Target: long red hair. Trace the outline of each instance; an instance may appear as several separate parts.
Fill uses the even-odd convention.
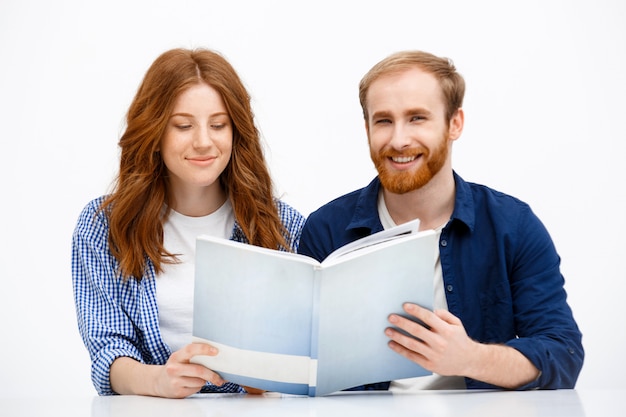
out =
[[[121,149],[120,168],[112,192],[105,200],[101,208],[107,213],[110,226],[109,243],[113,254],[119,262],[122,275],[139,279],[143,276],[148,259],[152,262],[157,273],[162,271],[162,264],[176,262],[175,256],[167,252],[163,245],[163,223],[168,213],[163,211],[164,204],[169,206],[166,169],[158,149],[176,98],[183,91],[193,85],[204,82],[218,91],[222,96],[233,125],[233,148],[231,160],[218,180],[230,197],[236,219],[249,243],[272,249],[288,249],[285,229],[280,220],[273,194],[273,184],[265,161],[259,133],[255,123],[249,95],[238,75],[228,61],[218,53],[204,49],[172,49],[160,55],[149,68],[127,112],[125,131],[118,142]]]

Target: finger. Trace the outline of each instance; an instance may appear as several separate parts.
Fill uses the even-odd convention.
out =
[[[184,347],[191,356],[200,355],[216,356],[220,352],[217,348],[207,343],[194,342]]]
[[[430,328],[426,325],[419,319],[415,318],[408,318],[395,314],[393,314],[388,317],[389,322],[403,332],[412,337],[424,341],[429,339],[430,335]]]
[[[202,355],[203,356],[216,356],[219,352],[217,348],[211,345],[204,343],[192,343],[185,346],[172,354],[170,358],[178,362],[185,363],[189,363],[190,359],[196,356]]]
[[[417,352],[421,354],[428,348],[426,343],[424,343],[423,339],[417,337],[413,334],[408,333],[408,332],[392,328],[387,328],[384,333],[394,342],[398,344],[411,351]]]
[[[460,319],[448,311],[444,310],[440,309],[442,310],[435,310],[434,313],[435,315],[445,322],[449,324],[456,325],[461,325],[462,323]]]
[[[414,362],[418,363],[421,366],[428,369],[429,363],[424,351],[428,349],[427,347],[414,339],[409,338],[392,329],[388,329],[387,335],[393,339],[388,342],[388,346],[395,352]]]
[[[220,375],[208,368],[203,365],[199,364],[188,364],[185,372],[186,376],[196,378],[202,381],[207,381],[215,385],[219,386],[223,385],[226,381],[222,379]]]
[[[171,378],[180,377],[187,377],[199,379],[202,385],[207,381],[219,386],[223,385],[225,382],[219,374],[199,363],[191,362],[191,358],[195,356],[195,352],[202,352],[202,349],[198,350],[189,345],[173,353],[168,360],[166,367],[166,371],[170,376]]]
[[[194,389],[199,390],[208,382],[209,382],[215,385],[220,385],[222,384],[217,384],[213,381],[209,379],[205,379],[198,377],[188,376],[184,376],[180,378],[180,380],[182,385],[186,388]]]
[[[429,328],[431,328],[436,325],[437,325],[440,320],[432,311],[415,304],[411,303],[405,303],[403,306],[404,311],[415,318],[424,325]]]

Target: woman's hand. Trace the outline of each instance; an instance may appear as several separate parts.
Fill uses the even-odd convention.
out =
[[[202,343],[191,343],[171,355],[165,365],[150,365],[142,364],[129,357],[121,357],[116,359],[111,366],[110,373],[110,378],[112,389],[119,394],[127,394],[146,395],[170,398],[183,398],[196,393],[205,385],[207,381],[219,386],[226,382],[216,373],[200,364],[190,363],[191,358],[198,355],[213,356],[218,355],[218,350],[213,346]]]

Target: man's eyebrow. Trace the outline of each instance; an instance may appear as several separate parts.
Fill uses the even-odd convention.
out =
[[[431,111],[423,107],[417,107],[415,108],[407,109],[404,113],[405,115],[424,114],[428,115],[432,113]]]
[[[404,111],[402,115],[406,116],[414,115],[418,114],[423,115],[429,115],[433,113],[431,111],[423,107],[414,107],[416,108],[411,108]],[[387,118],[392,116],[392,112],[385,110],[380,110],[382,111],[377,111],[372,114],[372,119]]]
[[[385,110],[383,111],[377,111],[373,113],[371,117],[374,118],[380,118],[389,117],[391,116],[391,112]]]

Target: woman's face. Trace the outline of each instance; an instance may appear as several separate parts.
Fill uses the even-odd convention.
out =
[[[169,175],[171,186],[176,194],[184,190],[205,192],[211,189],[218,191],[220,187],[218,179],[230,160],[232,151],[233,133],[232,123],[221,95],[212,87],[204,83],[200,83],[193,86],[184,91],[177,97],[164,135],[161,141],[160,150]]]

